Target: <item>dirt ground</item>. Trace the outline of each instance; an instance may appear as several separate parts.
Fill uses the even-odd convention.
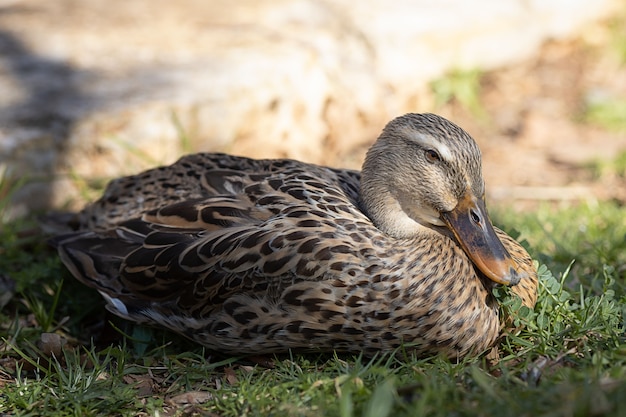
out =
[[[514,201],[521,208],[540,201],[574,201],[592,199],[612,199],[626,203],[626,182],[624,177],[609,169],[602,175],[598,175],[589,167],[598,161],[612,161],[626,150],[626,113],[619,117],[622,128],[615,130],[586,121],[585,116],[591,103],[604,100],[626,100],[626,57],[619,58],[619,48],[614,47],[616,31],[613,23],[605,23],[590,29],[578,39],[565,42],[548,42],[535,57],[507,68],[483,74],[480,83],[480,97],[486,117],[482,119],[455,100],[437,111],[465,128],[478,140],[483,152],[484,173],[490,199]],[[622,39],[626,44],[626,27],[622,26]]]

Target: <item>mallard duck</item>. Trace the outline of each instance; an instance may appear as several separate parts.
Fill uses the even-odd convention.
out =
[[[492,225],[485,206],[485,187],[481,172],[481,153],[470,135],[450,121],[433,114],[407,114],[391,121],[368,151],[361,172],[320,166],[286,159],[257,160],[221,154],[202,153],[185,156],[176,163],[112,181],[100,199],[77,214],[71,222],[77,230],[52,239],[64,264],[79,281],[100,291],[112,313],[132,321],[167,327],[215,351],[227,354],[254,354],[282,352],[291,349],[310,351],[323,350],[372,353],[392,351],[402,346],[421,355],[438,354],[454,357],[481,353],[493,344],[501,331],[498,304],[492,293],[492,285],[509,285],[527,307],[535,306],[537,275],[528,253],[516,241]]]

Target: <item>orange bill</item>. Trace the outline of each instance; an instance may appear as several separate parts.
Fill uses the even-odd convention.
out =
[[[496,283],[513,286],[517,284],[521,277],[518,271],[519,267],[510,255],[497,236],[487,213],[484,200],[475,197],[472,193],[468,192],[453,211],[441,213],[441,218],[453,233],[464,250],[479,270],[487,277]]]

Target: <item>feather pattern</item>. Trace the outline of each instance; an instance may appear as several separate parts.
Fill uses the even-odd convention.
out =
[[[52,238],[64,263],[78,280],[101,291],[113,312],[132,321],[164,326],[217,351],[233,354],[272,353],[289,349],[353,351],[371,354],[404,346],[421,354],[442,354],[453,357],[480,353],[494,343],[501,330],[497,304],[491,293],[492,282],[473,261],[472,244],[462,245],[459,236],[444,225],[442,213],[454,212],[465,194],[484,196],[478,146],[464,131],[441,117],[429,114],[410,114],[391,121],[368,155],[363,172],[330,168],[289,160],[257,160],[220,154],[201,153],[183,157],[176,163],[112,181],[100,199],[84,209],[70,223],[79,225],[77,230]],[[494,234],[509,256],[516,273],[513,289],[530,308],[536,301],[537,278],[530,257],[518,243],[495,227]],[[445,149],[446,155],[438,161],[430,151]]]

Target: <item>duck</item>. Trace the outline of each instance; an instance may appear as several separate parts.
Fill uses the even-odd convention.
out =
[[[100,198],[63,221],[70,230],[51,239],[62,261],[76,279],[101,293],[111,313],[133,322],[167,328],[202,345],[212,351],[230,355],[255,355],[297,351],[315,352],[334,351],[372,355],[404,349],[420,356],[441,355],[450,358],[478,355],[490,349],[503,331],[498,300],[493,295],[493,286],[506,286],[530,309],[537,301],[537,271],[528,252],[507,234],[493,225],[487,212],[479,146],[467,132],[449,120],[431,113],[408,113],[390,121],[367,152],[361,171],[321,166],[288,159],[254,159],[218,153],[200,153],[184,156],[177,162],[111,181]]]

